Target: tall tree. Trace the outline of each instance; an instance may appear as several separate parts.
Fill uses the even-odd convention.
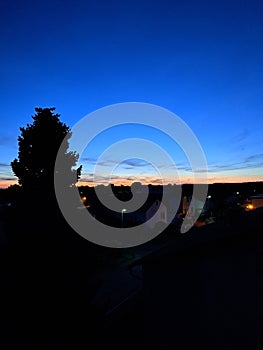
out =
[[[21,134],[18,138],[18,147],[19,145],[18,157],[11,162],[12,169],[14,173],[18,178],[19,183],[25,191],[32,193],[37,191],[42,193],[53,192],[54,188],[54,169],[57,153],[64,138],[70,139],[71,135],[70,128],[64,123],[60,121],[60,115],[53,112],[56,108],[35,108],[36,113],[33,117],[33,123],[20,128]],[[66,177],[69,187],[76,183],[81,173],[81,167],[74,169],[78,160],[78,153],[68,150],[69,143],[67,141],[65,151],[65,163]]]
[[[43,348],[49,348],[55,344],[60,350],[68,345],[72,347],[82,348],[81,340],[86,340],[87,328],[90,332],[88,339],[94,338],[96,319],[94,307],[88,304],[87,297],[90,292],[82,286],[81,281],[87,280],[87,259],[85,250],[85,265],[84,259],[82,239],[80,248],[78,235],[74,235],[71,228],[64,219],[56,202],[54,184],[54,167],[58,151],[63,143],[63,169],[59,169],[65,190],[70,192],[80,176],[81,166],[77,170],[78,153],[69,150],[69,141],[71,134],[69,127],[60,121],[60,115],[54,113],[55,108],[36,108],[36,113],[33,117],[33,123],[21,128],[21,134],[18,138],[18,156],[11,164],[14,173],[18,178],[22,194],[20,202],[16,210],[12,212],[12,224],[9,230],[10,243],[14,243],[12,247],[12,273],[15,277],[16,287],[12,289],[11,299],[14,304],[16,327],[19,333],[18,339],[26,339],[26,343],[29,348],[39,348],[39,338],[42,342]],[[67,142],[61,142],[66,138]],[[28,317],[24,318],[25,312]],[[67,306],[65,311],[65,302]]]

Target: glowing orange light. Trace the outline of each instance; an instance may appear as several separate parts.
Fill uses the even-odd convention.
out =
[[[246,208],[250,210],[252,210],[254,208],[252,204],[248,204]]]

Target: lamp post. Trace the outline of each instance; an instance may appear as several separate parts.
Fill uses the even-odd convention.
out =
[[[122,228],[123,226],[123,218],[124,214],[126,211],[126,209],[122,209],[121,212],[121,216]]]
[[[211,203],[210,199],[211,201],[212,196],[210,195],[208,195],[207,198],[209,200],[208,205],[208,209],[210,212],[210,217],[212,217]]]

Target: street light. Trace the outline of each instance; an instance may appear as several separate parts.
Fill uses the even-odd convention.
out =
[[[126,211],[126,209],[122,209],[121,212],[121,216],[122,228],[123,226],[123,215]]]

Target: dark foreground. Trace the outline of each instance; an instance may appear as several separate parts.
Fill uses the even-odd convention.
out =
[[[259,209],[249,213],[245,213],[226,223],[217,223],[193,229],[185,236],[166,236],[160,237],[150,245],[122,251],[91,246],[80,238],[69,237],[66,241],[56,240],[51,235],[42,240],[31,235],[27,240],[11,239],[1,242],[1,326],[0,349],[102,349],[106,348],[124,349],[176,349],[185,350],[197,348],[206,349],[263,350],[263,210]]]

